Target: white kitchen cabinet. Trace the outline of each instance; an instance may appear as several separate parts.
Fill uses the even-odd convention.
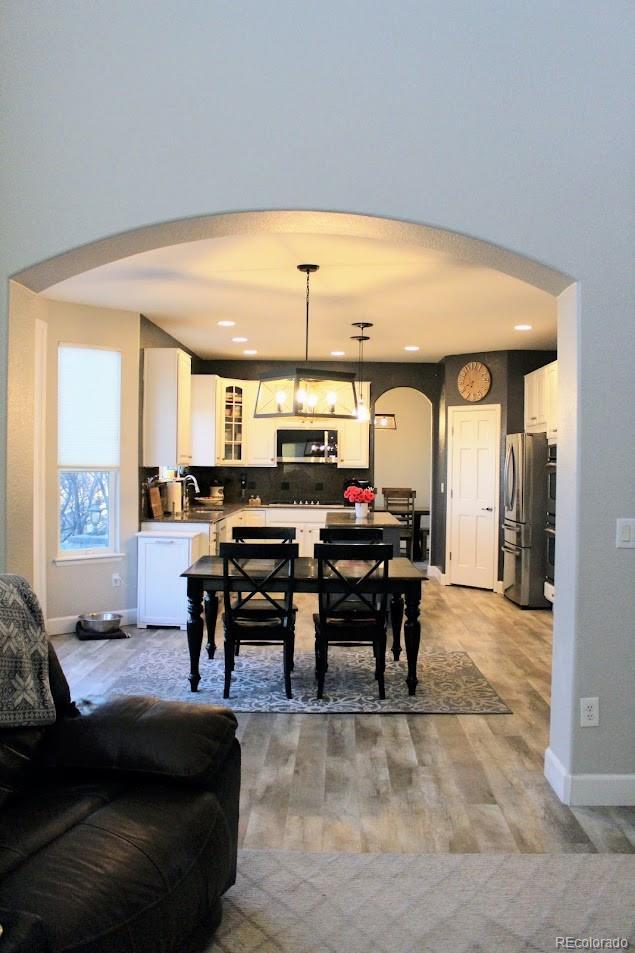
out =
[[[314,545],[319,542],[320,529],[326,525],[326,520],[329,510],[325,509],[291,508],[276,507],[266,510],[266,527],[276,526],[281,527],[296,527],[296,539],[300,556],[314,557]]]
[[[215,555],[217,551],[217,523],[199,522],[201,523],[189,522],[154,521],[146,520],[141,523],[141,531],[155,534],[170,535],[180,531],[189,532],[194,532],[206,538],[205,550],[201,555]]]
[[[276,467],[276,431],[281,422],[276,418],[257,418],[253,416],[256,404],[258,389],[258,381],[244,381],[245,403],[245,413],[244,428],[246,433],[245,444],[245,462],[247,466],[258,467]]]
[[[245,420],[245,381],[220,378],[218,386],[217,399],[217,465],[228,466],[245,466],[246,434],[244,426]]]
[[[337,419],[332,426],[337,426],[338,434],[338,468],[349,468],[364,469],[369,468],[370,422],[360,422],[356,419]],[[367,381],[362,386],[362,394],[366,408],[370,408],[370,385]]]
[[[530,373],[525,376],[525,433],[546,433],[550,442],[555,442],[557,435],[557,360]]]
[[[192,375],[192,466],[210,466],[217,465],[217,454],[219,447],[219,439],[217,417],[217,404],[219,384],[219,377],[215,375]]]
[[[192,465],[191,436],[191,357],[179,348],[144,348],[143,467]]]
[[[185,630],[187,622],[187,582],[180,574],[201,556],[207,554],[208,536],[192,530],[181,532],[164,532],[144,531],[138,532],[138,593],[137,624],[141,629],[150,626],[178,626]]]
[[[547,439],[549,444],[557,443],[558,431],[558,362],[554,361],[544,368],[546,379],[546,385],[545,387],[546,395]]]

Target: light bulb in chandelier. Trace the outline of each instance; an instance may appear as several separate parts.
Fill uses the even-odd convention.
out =
[[[326,401],[328,406],[331,413],[334,413],[337,400],[337,394],[333,391],[328,391],[326,395]]]
[[[368,422],[370,419],[370,414],[369,410],[365,405],[361,399],[358,403],[357,412],[357,418],[359,422]]]
[[[318,400],[318,395],[314,393],[309,393],[307,397],[306,402],[309,408],[313,409],[317,406]]]
[[[304,387],[299,387],[296,393],[296,402],[301,405],[305,404],[307,397],[307,393]]]

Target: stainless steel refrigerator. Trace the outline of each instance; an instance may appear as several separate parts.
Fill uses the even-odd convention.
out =
[[[545,562],[544,531],[546,512],[546,484],[547,442],[545,434],[530,434],[518,433],[507,435],[504,474],[504,505],[503,542],[504,564],[503,578],[505,596],[520,606],[530,608],[545,608],[550,605],[544,596]]]

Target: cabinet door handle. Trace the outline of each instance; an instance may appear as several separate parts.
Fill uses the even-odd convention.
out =
[[[175,540],[171,539],[162,540],[156,539],[151,542],[158,544],[165,545],[171,545],[175,543]]]
[[[538,417],[534,416],[529,419],[533,421],[537,420],[537,418]]]
[[[491,512],[493,511],[493,507],[489,506],[485,507],[481,507],[481,510],[484,511]]]

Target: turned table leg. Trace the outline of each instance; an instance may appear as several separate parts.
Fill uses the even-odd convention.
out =
[[[420,625],[419,618],[421,591],[419,587],[419,590],[413,589],[407,592],[405,610],[406,620],[404,630],[405,646],[407,658],[408,673],[406,680],[410,696],[414,696],[416,692],[417,678],[417,664],[420,641]]]
[[[205,592],[204,607],[205,620],[207,631],[207,643],[206,648],[209,659],[213,659],[216,651],[215,632],[218,610],[218,598],[215,592]]]
[[[189,679],[192,692],[196,692],[200,681],[199,661],[203,637],[203,622],[202,618],[203,604],[203,587],[200,580],[188,578],[187,583],[188,613],[187,632],[188,646],[190,658],[190,672]]]
[[[401,652],[401,631],[404,609],[404,601],[401,594],[395,593],[391,596],[390,608],[392,635],[393,633],[392,651],[395,661],[399,660]]]

